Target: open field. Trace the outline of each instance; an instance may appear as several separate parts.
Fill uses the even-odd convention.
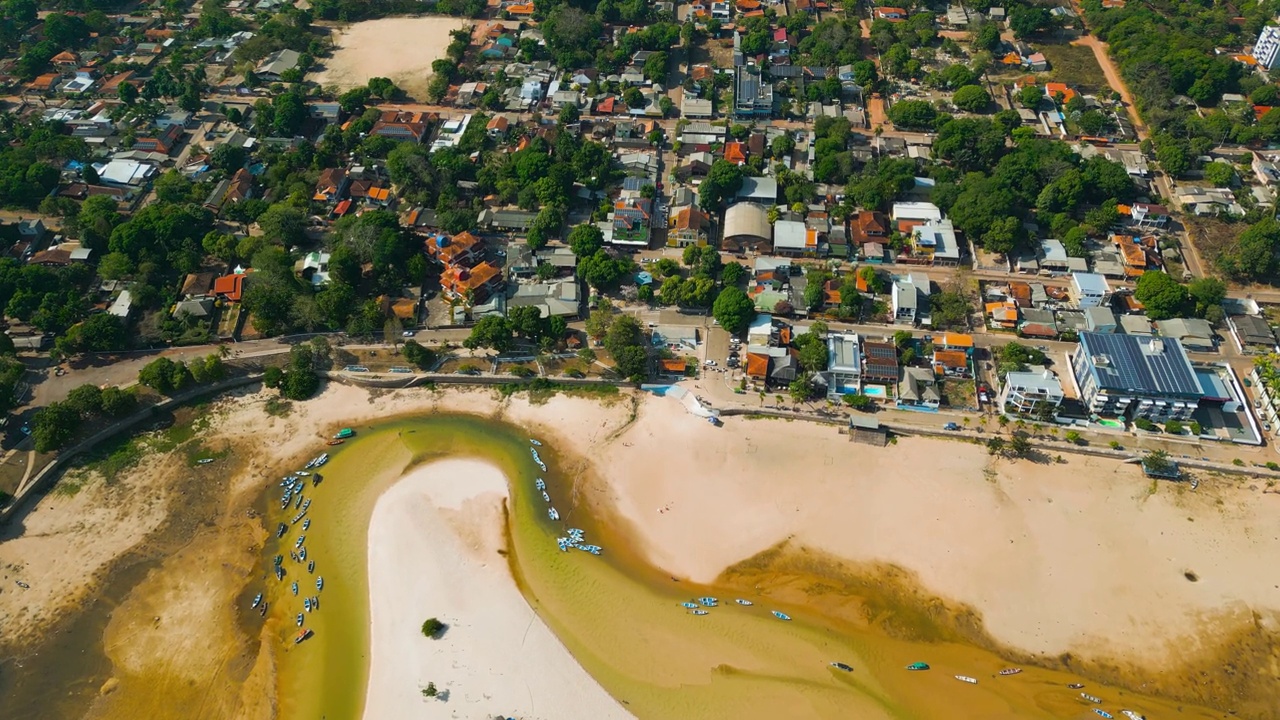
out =
[[[432,62],[443,57],[450,42],[450,32],[467,24],[464,20],[445,17],[397,17],[359,22],[338,30],[334,39],[337,48],[332,57],[323,59],[323,69],[308,78],[324,86],[345,89],[364,85],[371,77],[388,77],[412,98],[421,99],[432,74]]]
[[[1050,69],[1046,75],[1056,82],[1063,82],[1083,93],[1092,94],[1110,90],[1103,72],[1090,48],[1062,43],[1036,43],[1035,48],[1043,53],[1050,64]]]

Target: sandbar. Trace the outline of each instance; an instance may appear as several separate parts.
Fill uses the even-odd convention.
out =
[[[571,708],[574,716],[608,719],[633,717],[588,674],[523,599],[500,550],[505,549],[503,504],[507,496],[506,479],[496,467],[479,461],[455,459],[435,462],[415,469],[382,494],[374,507],[369,530],[370,633],[371,659],[364,717],[368,720],[396,717],[438,718],[512,716],[528,718],[561,717]],[[428,617],[440,618],[449,628],[435,640],[424,637],[419,628]],[[430,681],[445,698],[425,699],[421,691]]]

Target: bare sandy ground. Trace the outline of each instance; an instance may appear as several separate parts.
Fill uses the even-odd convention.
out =
[[[955,442],[906,438],[884,449],[855,445],[832,429],[795,422],[732,419],[721,429],[690,417],[673,401],[644,402],[637,423],[613,443],[596,450],[599,468],[606,469],[612,500],[633,523],[651,560],[673,574],[709,582],[728,567],[786,540],[856,562],[892,563],[915,573],[929,592],[976,607],[994,638],[1023,651],[1053,655],[1069,651],[1140,659],[1150,663],[1173,662],[1193,648],[1207,618],[1247,618],[1255,611],[1264,628],[1280,629],[1280,579],[1271,568],[1280,550],[1280,504],[1274,496],[1236,487],[1238,480],[1206,480],[1197,492],[1163,482],[1154,488],[1133,465],[1073,456],[1067,464],[991,463],[983,447]]]
[[[450,32],[467,24],[464,20],[445,17],[397,17],[359,22],[342,28],[335,37],[336,50],[331,57],[323,59],[324,69],[308,78],[324,86],[345,89],[365,85],[371,77],[387,77],[412,96],[421,96],[433,74],[431,66],[434,61],[445,56],[450,40]]]
[[[508,491],[505,478],[495,467],[475,461],[441,461],[414,470],[382,495],[374,509],[369,532],[369,563],[371,626],[370,682],[364,714],[368,720],[397,717],[431,718],[513,716],[533,719],[566,716],[605,718],[633,717],[580,667],[548,627],[533,613],[520,593],[499,550],[505,549],[502,507]],[[419,629],[428,614],[439,618],[449,626],[439,639],[424,638]],[[429,681],[446,679],[437,686],[447,700],[426,700],[419,692]]]

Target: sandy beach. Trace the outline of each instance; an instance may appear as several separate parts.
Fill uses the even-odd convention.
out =
[[[370,681],[364,715],[367,720],[398,717],[432,718],[512,716],[532,719],[562,717],[570,707],[574,716],[608,719],[632,717],[584,671],[546,625],[530,609],[513,581],[503,554],[503,503],[508,494],[506,480],[497,468],[474,460],[449,460],[417,468],[381,496],[374,510],[369,533],[369,572],[372,627]],[[424,638],[419,627],[428,616],[437,617],[449,627],[439,639]],[[434,681],[445,699],[426,700],[419,690]]]
[[[413,97],[419,97],[426,87],[433,73],[432,62],[445,56],[450,40],[450,32],[468,24],[465,20],[436,16],[431,17],[398,17],[364,21],[345,26],[335,32],[334,41],[337,48],[332,56],[323,60],[324,69],[307,78],[326,87],[335,87],[343,90],[364,85],[371,77],[387,77]]]

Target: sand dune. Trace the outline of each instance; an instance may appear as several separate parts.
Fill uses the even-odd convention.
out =
[[[632,717],[585,672],[545,624],[533,613],[516,587],[503,556],[502,505],[508,493],[505,478],[495,467],[475,461],[449,460],[417,468],[382,495],[374,509],[369,532],[371,647],[370,682],[363,716],[369,720],[398,717],[429,718],[515,716],[529,719],[560,717],[625,718]],[[426,639],[419,630],[427,616],[437,617],[449,626],[439,639]],[[420,690],[432,681],[447,699],[426,700]]]

